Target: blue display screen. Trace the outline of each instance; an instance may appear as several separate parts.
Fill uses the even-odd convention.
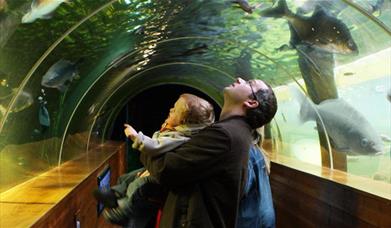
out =
[[[98,175],[97,180],[98,184],[98,188],[101,190],[106,190],[110,189],[110,178],[111,174],[110,167],[106,166],[108,167],[104,168],[102,172]],[[98,203],[97,208],[98,215],[100,215],[104,208],[104,206],[102,203]]]

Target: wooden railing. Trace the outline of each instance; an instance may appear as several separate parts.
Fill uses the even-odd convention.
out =
[[[75,227],[76,215],[80,221],[81,227],[111,227],[102,218],[97,216],[96,202],[91,193],[97,186],[97,175],[105,165],[109,164],[111,168],[111,184],[114,184],[120,174],[124,173],[126,167],[124,159],[125,148],[123,143],[110,142],[98,147],[82,156],[76,160],[68,161],[60,166],[31,179],[2,193],[0,197],[0,227]]]

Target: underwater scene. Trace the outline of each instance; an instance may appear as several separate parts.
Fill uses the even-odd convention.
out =
[[[223,100],[221,90],[237,77],[262,79],[274,88],[278,99],[279,109],[274,120],[265,129],[265,139],[272,143],[272,158],[283,156],[297,161],[338,170],[391,185],[391,2],[387,0],[145,0],[0,0],[0,193],[69,161],[77,158],[110,139],[116,117],[131,98],[147,89],[166,84],[176,84],[191,87],[204,93],[221,105]]]

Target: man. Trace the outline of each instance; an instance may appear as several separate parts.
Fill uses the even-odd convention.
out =
[[[161,184],[166,186],[169,190],[160,222],[160,227],[204,227],[236,227],[239,203],[245,186],[247,171],[248,152],[252,143],[252,130],[262,126],[270,121],[274,116],[277,109],[276,99],[272,90],[267,84],[260,80],[245,81],[238,77],[235,82],[224,89],[224,103],[219,121],[201,131],[186,143],[172,151],[163,153],[141,153],[140,159],[146,168]]]

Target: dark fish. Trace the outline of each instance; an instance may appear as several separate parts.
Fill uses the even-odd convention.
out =
[[[171,56],[174,57],[184,57],[193,55],[198,54],[204,54],[208,51],[206,51],[208,48],[207,44],[201,44],[201,45],[187,50],[177,55]]]
[[[247,0],[235,0],[231,1],[232,3],[237,4],[238,4],[241,9],[246,12],[250,14],[252,14],[255,7],[250,6],[250,5]]]
[[[77,66],[78,64],[81,60],[75,63],[71,62],[70,61],[61,59],[50,67],[49,69],[43,77],[41,81],[41,85],[45,87],[52,88],[56,88],[62,92],[64,92],[68,87],[67,82],[72,82],[72,80],[78,76],[78,71]]]
[[[375,14],[373,13],[379,12],[379,16],[381,13],[381,9],[384,3],[384,0],[377,0],[374,4],[370,4],[371,7],[370,12],[370,13]]]
[[[358,49],[346,25],[341,21],[334,17],[327,14],[319,5],[311,17],[306,17],[292,13],[288,8],[285,0],[279,0],[277,7],[264,10],[261,14],[266,17],[271,17],[278,18],[283,17],[287,19],[288,21],[291,34],[291,38],[290,42],[292,46],[296,47],[296,45],[305,44],[321,49],[328,52],[345,54],[354,53],[358,53]]]
[[[317,113],[321,116],[331,142],[334,147],[341,152],[345,152],[350,155],[375,155],[383,153],[384,146],[380,137],[375,130],[362,114],[360,113],[342,99],[329,99],[322,102],[318,105],[314,104],[299,91],[295,88],[292,88],[292,91],[299,100],[301,104],[300,113],[300,118],[303,123],[310,120],[320,121]]]
[[[346,72],[342,75],[347,76],[351,76],[355,74],[356,73],[350,72]]]
[[[235,75],[238,76],[242,77],[243,79],[248,80],[253,78],[252,67],[251,62],[252,56],[250,50],[246,49],[243,49],[239,57],[235,59],[234,65],[235,67]]]
[[[44,127],[50,127],[50,116],[48,111],[46,107],[47,102],[42,99],[44,98],[40,97],[37,99],[39,99],[40,105],[38,113],[39,121],[40,125]]]
[[[370,14],[379,16],[381,15],[381,11],[384,4],[384,0],[354,0],[356,1],[352,1],[355,3]]]

